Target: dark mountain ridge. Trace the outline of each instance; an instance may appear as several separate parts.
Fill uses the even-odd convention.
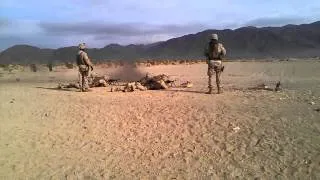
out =
[[[279,58],[288,57],[309,57],[320,56],[320,21],[309,24],[293,25],[291,24],[280,27],[265,27],[259,28],[250,26],[240,28],[233,30],[229,29],[221,30],[207,30],[194,34],[190,34],[160,42],[146,45],[137,45],[131,44],[126,46],[122,46],[117,44],[110,44],[102,48],[96,48],[88,49],[89,56],[96,62],[102,62],[106,60],[117,60],[132,61],[140,59],[204,59],[203,52],[209,36],[213,33],[217,33],[221,41],[227,49],[227,59],[242,58],[268,58],[275,57]],[[19,63],[19,64],[36,63],[61,62],[73,62],[77,51],[76,46],[53,49],[42,49],[27,45],[16,45],[7,49],[0,53],[0,64]]]

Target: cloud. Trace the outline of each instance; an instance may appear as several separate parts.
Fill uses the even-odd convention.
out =
[[[158,25],[143,23],[107,23],[95,22],[65,23],[40,22],[23,20],[14,20],[8,26],[6,22],[1,22],[1,27],[5,25],[7,26],[0,29],[0,51],[17,44],[27,44],[43,48],[56,48],[66,46],[72,46],[76,45],[80,42],[85,42],[92,48],[101,48],[111,43],[115,43],[123,45],[134,44],[145,44],[163,41],[191,33],[195,33],[206,29],[206,27],[200,24],[195,23],[191,24],[180,24]]]
[[[196,33],[208,29],[223,29],[227,28],[234,29],[243,26],[255,26],[259,27],[270,26],[280,26],[288,24],[294,24],[309,23],[315,21],[309,18],[289,17],[265,17],[251,20],[247,22],[220,21],[219,26],[211,26],[196,22],[192,23],[170,24],[154,24],[139,22],[115,23],[107,21],[90,21],[74,22],[70,20],[66,21],[59,21],[55,22],[34,20],[11,20],[0,18],[0,50],[11,46],[15,44],[20,44],[22,43],[40,47],[55,48],[66,46],[74,46],[81,42],[85,42],[92,48],[98,48],[103,47],[111,43],[115,43],[123,45],[134,44],[145,44],[163,41],[173,38],[192,33]]]
[[[196,23],[186,24],[177,24],[159,25],[144,23],[107,23],[92,21],[75,23],[73,22],[47,22],[29,21],[23,20],[25,21],[14,21],[6,28],[2,31],[0,31],[0,36],[7,37],[5,40],[0,42],[0,47],[2,48],[11,46],[17,44],[26,43],[35,46],[42,47],[55,48],[63,46],[74,46],[81,42],[86,42],[91,47],[103,47],[111,43],[115,43],[123,45],[134,44],[146,44],[163,41],[191,33],[195,33],[207,29],[204,25]]]
[[[106,23],[100,22],[90,21],[88,22],[70,23],[42,22],[37,25],[41,28],[45,36],[64,38],[68,38],[67,42],[72,43],[72,45],[81,41],[85,41],[93,46],[98,46],[100,47],[110,43],[115,43],[124,45],[129,44],[146,44],[170,39],[176,37],[191,33],[195,33],[207,29],[207,27],[203,25],[198,23],[184,24],[179,24],[157,25],[145,23]]]
[[[193,24],[179,25],[175,24],[167,25],[155,25],[144,23],[113,23],[91,22],[69,23],[53,23],[43,22],[38,25],[46,34],[51,35],[63,36],[70,35],[93,35],[97,37],[104,37],[109,38],[113,36],[143,36],[147,35],[168,34],[174,34],[189,33],[204,30],[206,27],[203,25],[195,23]]]
[[[5,49],[14,45],[19,44],[26,43],[23,40],[17,37],[13,36],[0,36],[0,52]]]
[[[299,24],[303,23],[308,22],[308,19],[300,17],[262,17],[264,18],[260,18],[249,21],[243,25],[246,26],[254,26],[258,27],[271,26],[281,26],[289,24]]]
[[[9,26],[10,23],[9,20],[2,18],[0,18],[0,28],[3,28]]]
[[[131,23],[125,24],[106,24],[93,22],[73,23],[51,23],[43,22],[39,24],[39,25],[46,34],[51,35],[63,35],[61,36],[70,35],[122,35],[129,36],[142,34],[145,33],[149,33],[147,32],[141,32],[143,31],[139,29],[138,30],[137,25]]]

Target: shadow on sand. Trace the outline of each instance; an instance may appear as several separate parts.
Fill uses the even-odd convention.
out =
[[[239,91],[243,92],[254,91],[275,91],[272,89],[267,89],[251,88],[237,88],[233,87],[231,88],[227,88],[223,89],[223,92],[230,92]],[[177,89],[168,89],[163,91],[175,92],[179,92],[192,93],[203,94],[207,94],[207,91],[201,91],[191,90],[187,90],[181,89],[183,90]],[[216,90],[213,90],[213,94],[217,94]]]
[[[41,87],[37,87],[35,88],[42,89],[50,90],[61,91],[75,92],[79,92],[75,89],[68,89],[54,88]]]
[[[184,90],[172,89],[168,89],[163,91],[175,92],[179,92],[194,93],[201,94],[205,94],[207,93],[203,91],[189,90]]]

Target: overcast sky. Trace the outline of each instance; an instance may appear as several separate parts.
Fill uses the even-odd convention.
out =
[[[89,47],[103,47],[108,44],[112,43],[116,43],[124,45],[129,44],[149,43],[166,40],[172,38],[209,29],[222,29],[229,28],[234,29],[243,26],[281,26],[287,24],[297,24],[308,23],[320,20],[320,0],[311,0],[307,1],[299,0],[191,0],[81,0],[55,0],[51,1],[37,0],[1,0],[0,5],[0,51],[16,44],[27,44],[41,47],[54,48],[65,46],[74,46],[81,42],[86,42]]]

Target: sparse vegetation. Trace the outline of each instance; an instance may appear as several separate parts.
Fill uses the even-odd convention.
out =
[[[4,71],[9,71],[10,73],[13,69],[13,65],[9,64],[2,64],[1,67],[2,67]]]
[[[37,72],[37,68],[36,64],[31,64],[30,66],[30,70],[33,72]]]
[[[48,67],[50,72],[53,70],[53,63],[48,63],[47,66]]]
[[[1,64],[0,67],[1,69],[2,67],[3,71],[7,71],[11,73],[13,71],[23,71],[24,67],[20,65],[14,64]]]
[[[150,66],[165,65],[183,65],[194,64],[205,63],[206,61],[205,59],[197,60],[172,60],[165,59],[161,60],[138,60],[134,62],[134,63],[136,67],[143,66],[152,67]]]
[[[119,61],[119,65],[122,66],[124,66],[124,62],[123,61]]]
[[[73,69],[74,65],[72,63],[66,62],[65,65],[68,69]]]
[[[181,60],[180,59],[179,64],[186,64],[186,60]]]

